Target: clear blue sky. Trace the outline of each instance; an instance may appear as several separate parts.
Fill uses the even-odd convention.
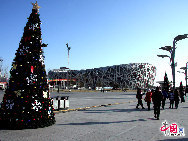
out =
[[[42,23],[41,27],[42,33],[42,39],[43,43],[47,43],[48,47],[44,49],[46,70],[52,69],[56,69],[63,66],[68,66],[67,51],[66,45],[67,41],[71,47],[70,54],[70,69],[84,69],[131,63],[149,63],[155,65],[157,68],[157,72],[156,81],[162,80],[166,70],[170,80],[172,80],[169,58],[162,59],[157,57],[157,54],[169,54],[165,51],[159,50],[160,46],[172,45],[173,40],[177,35],[188,34],[188,0],[113,0],[37,0],[40,7],[40,18]],[[23,34],[24,28],[27,22],[27,19],[32,11],[32,7],[31,2],[36,2],[33,0],[0,0],[0,20],[0,57],[4,58],[3,66],[10,68],[20,41]],[[176,56],[175,60],[178,64],[176,71],[181,67],[183,67],[188,60],[188,39],[183,40],[178,42],[176,52]],[[176,73],[177,86],[180,80],[181,81],[185,84],[184,74]]]

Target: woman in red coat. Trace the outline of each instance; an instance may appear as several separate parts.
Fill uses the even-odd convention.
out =
[[[145,101],[147,102],[148,110],[150,110],[150,106],[152,94],[151,90],[149,89],[146,94]]]

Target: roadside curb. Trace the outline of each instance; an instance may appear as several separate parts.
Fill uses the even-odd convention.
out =
[[[64,109],[57,111],[53,111],[55,115],[56,114],[63,113],[77,111],[81,111],[94,108],[102,107],[106,107],[116,105],[130,103],[138,101],[136,100],[130,100],[132,101],[118,103],[106,104],[99,105],[88,107],[80,108],[70,109],[64,110]]]

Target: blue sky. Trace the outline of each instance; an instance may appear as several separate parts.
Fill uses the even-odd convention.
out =
[[[44,49],[46,70],[58,68],[64,66],[68,67],[67,51],[66,44],[67,42],[71,46],[70,55],[70,69],[84,69],[131,63],[149,63],[155,65],[157,68],[157,72],[156,81],[163,80],[165,71],[166,71],[170,80],[172,80],[171,70],[169,58],[158,58],[156,54],[169,54],[168,52],[158,49],[162,46],[172,46],[173,40],[177,35],[188,34],[188,0],[101,0],[38,0],[38,3],[41,7],[39,11],[42,24],[41,26],[43,43],[47,43],[48,47]],[[0,31],[0,57],[4,58],[3,66],[8,68],[9,71],[20,41],[23,34],[24,28],[27,22],[27,19],[32,11],[32,7],[31,2],[36,2],[33,0],[0,0],[1,3],[0,8]],[[175,60],[177,63],[176,72],[181,67],[183,67],[188,60],[187,49],[188,51],[188,39],[185,39],[177,43],[176,56]],[[184,85],[185,83],[184,74],[176,73],[177,87],[182,80]]]

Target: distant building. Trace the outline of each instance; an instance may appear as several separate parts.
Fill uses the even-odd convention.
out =
[[[7,78],[0,76],[0,89],[5,89],[7,86]]]
[[[49,71],[48,76],[51,81],[55,79],[64,79],[67,83],[65,84],[64,82],[64,86],[69,84],[68,83],[69,82],[74,80],[74,84],[78,85],[78,87],[82,87],[95,89],[97,87],[104,87],[123,88],[136,89],[137,87],[144,88],[152,87],[154,84],[154,82],[156,74],[156,67],[151,65],[152,64],[144,63],[131,63],[129,64],[125,64],[110,66],[91,69],[81,70],[68,70],[68,68],[56,69]]]
[[[2,64],[3,60],[0,56],[0,89],[5,89],[7,86],[8,78],[6,76],[8,75],[6,73],[2,74]]]

